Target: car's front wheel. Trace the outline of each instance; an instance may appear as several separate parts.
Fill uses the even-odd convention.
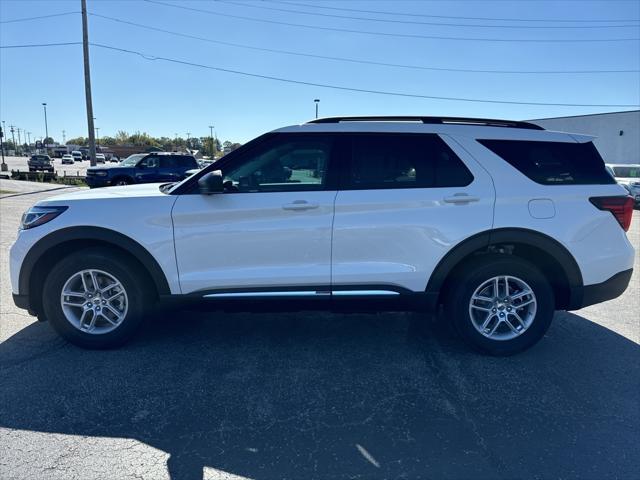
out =
[[[124,343],[133,335],[143,319],[145,312],[152,306],[153,296],[142,276],[142,272],[132,264],[131,260],[114,250],[108,249],[91,248],[79,251],[66,257],[54,266],[45,280],[43,291],[43,307],[45,316],[60,335],[71,343],[85,348],[100,349],[116,347]]]
[[[123,186],[130,185],[132,182],[129,178],[125,177],[122,177],[118,178],[113,181],[113,185],[118,186]]]
[[[555,302],[553,290],[545,276],[531,263],[519,258],[510,256],[486,255],[473,260],[457,272],[448,284],[448,294],[445,307],[459,334],[467,343],[480,351],[494,355],[511,355],[531,347],[545,334],[551,322],[555,309]]]

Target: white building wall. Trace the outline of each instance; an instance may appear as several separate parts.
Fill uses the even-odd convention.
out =
[[[537,124],[548,130],[553,130],[574,133],[588,134],[597,137],[594,142],[606,163],[640,163],[640,110],[632,111],[590,115],[529,120],[531,122]]]

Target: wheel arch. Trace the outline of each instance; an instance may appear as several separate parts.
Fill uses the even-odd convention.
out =
[[[65,254],[89,247],[101,246],[117,250],[126,254],[139,264],[148,275],[153,284],[158,295],[167,295],[171,293],[165,274],[158,263],[148,250],[136,241],[121,233],[102,227],[81,226],[65,228],[51,233],[44,237],[34,244],[23,260],[19,275],[18,284],[20,294],[28,296],[29,300],[29,310],[36,313],[41,312],[41,295],[37,295],[41,290],[48,271]]]
[[[472,257],[488,253],[500,253],[517,256],[535,264],[549,280],[556,294],[556,309],[573,309],[581,304],[583,281],[581,272],[575,259],[561,243],[547,235],[533,230],[517,228],[504,228],[479,233],[462,241],[447,253],[437,265],[427,284],[426,294],[440,304],[448,283],[454,280],[456,275],[464,266],[465,261]]]

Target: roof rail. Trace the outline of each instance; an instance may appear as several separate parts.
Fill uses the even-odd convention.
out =
[[[434,117],[412,116],[344,116],[340,117],[329,117],[312,120],[306,123],[312,124],[350,122],[420,122],[424,124],[479,125],[512,128],[517,128],[537,130],[545,130],[541,126],[528,122],[506,120],[477,118],[453,117]]]

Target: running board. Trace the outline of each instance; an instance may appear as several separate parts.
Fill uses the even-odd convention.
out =
[[[330,295],[333,296],[394,296],[399,295],[399,292],[388,290],[337,290],[332,292],[326,291],[255,291],[210,293],[203,296],[203,298],[219,298],[266,297],[317,297],[321,296],[325,297]]]

